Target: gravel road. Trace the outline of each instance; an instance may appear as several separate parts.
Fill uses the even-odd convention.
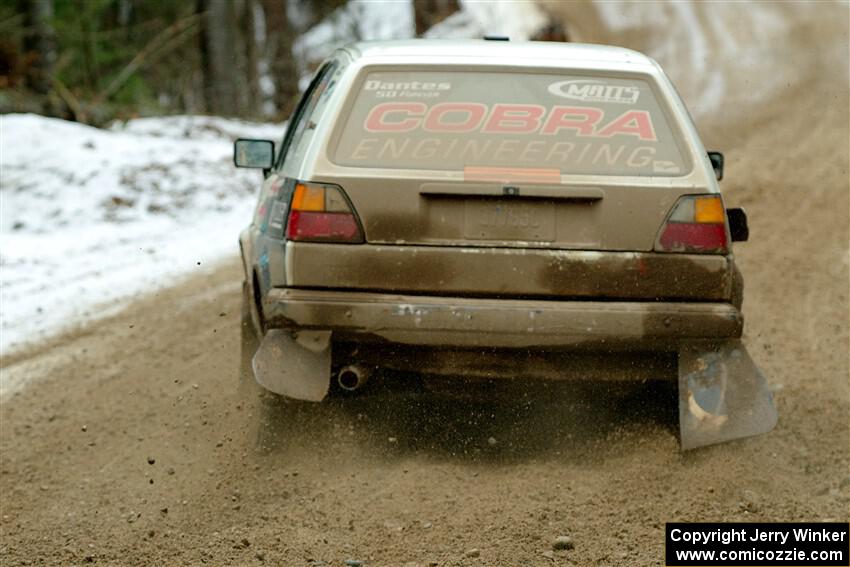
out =
[[[665,521],[847,520],[850,515],[850,402],[848,315],[848,5],[823,5],[797,20],[783,44],[764,46],[772,62],[781,61],[786,73],[776,94],[747,108],[747,94],[736,90],[734,121],[721,112],[699,121],[708,146],[727,154],[727,178],[723,183],[727,203],[748,207],[752,241],[736,248],[746,280],[746,343],[775,391],[781,422],[770,435],[682,454],[678,447],[672,392],[663,389],[609,390],[604,385],[534,384],[496,392],[477,387],[466,399],[388,387],[364,396],[314,405],[285,401],[266,394],[240,373],[240,270],[235,257],[215,267],[198,266],[198,273],[172,288],[134,301],[120,314],[3,358],[3,381],[29,381],[26,387],[0,401],[0,562],[4,565],[226,565],[357,565],[655,565],[662,564]],[[735,88],[759,77],[728,71]],[[594,23],[574,18],[592,41]],[[628,36],[622,42],[639,47],[645,38]]]

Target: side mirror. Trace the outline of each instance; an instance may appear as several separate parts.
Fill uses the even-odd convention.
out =
[[[236,167],[245,168],[254,168],[267,170],[273,168],[274,156],[274,142],[266,140],[244,139],[236,139],[234,146],[234,163]]]
[[[744,242],[748,240],[749,234],[747,215],[743,208],[729,208],[727,211],[727,216],[731,239],[733,241],[739,241]]]
[[[708,151],[707,153],[715,173],[716,179],[719,181],[723,179],[724,163],[724,157],[723,153],[714,151]]]

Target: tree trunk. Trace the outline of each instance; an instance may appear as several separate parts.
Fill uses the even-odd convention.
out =
[[[244,57],[245,93],[246,117],[257,118],[261,115],[262,98],[259,87],[259,79],[258,70],[259,60],[255,12],[255,0],[246,0],[242,8],[241,28],[244,45]]]
[[[269,69],[274,87],[273,101],[275,106],[275,118],[282,119],[289,115],[297,99],[299,92],[297,67],[292,55],[293,31],[286,13],[286,3],[281,0],[261,0],[265,15],[267,55],[269,63]]]
[[[97,55],[97,40],[95,27],[96,23],[97,6],[84,0],[77,0],[76,6],[79,26],[82,42],[82,57],[87,83],[87,87],[89,91],[95,91],[99,88],[100,73]]]
[[[27,87],[40,94],[46,94],[51,90],[52,68],[56,58],[55,36],[52,24],[53,14],[53,0],[22,0],[18,3],[25,18],[26,33],[24,37],[24,45],[26,68],[25,74]]]
[[[204,72],[204,91],[207,111],[216,114],[233,116],[242,114],[245,109],[239,90],[241,72],[244,68],[240,60],[240,51],[237,41],[238,35],[234,2],[230,0],[199,0],[199,6],[204,13],[204,23],[201,35],[201,44],[202,64]]]

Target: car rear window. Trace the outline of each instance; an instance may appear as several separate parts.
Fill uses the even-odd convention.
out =
[[[374,71],[367,74],[351,92],[354,99],[330,156],[339,165],[372,168],[462,170],[493,167],[548,171],[563,174],[596,174],[626,176],[676,176],[686,174],[690,168],[665,114],[649,83],[641,79],[532,73],[413,71]]]

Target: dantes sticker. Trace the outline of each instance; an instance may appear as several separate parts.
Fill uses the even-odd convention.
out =
[[[447,91],[451,89],[451,82],[406,81],[402,82],[384,82],[377,80],[367,80],[364,86],[364,90],[369,91],[376,91],[380,90],[393,91]]]
[[[630,86],[609,85],[597,80],[566,80],[553,83],[548,87],[548,91],[555,96],[586,102],[633,104],[637,103],[640,93],[639,88]]]

